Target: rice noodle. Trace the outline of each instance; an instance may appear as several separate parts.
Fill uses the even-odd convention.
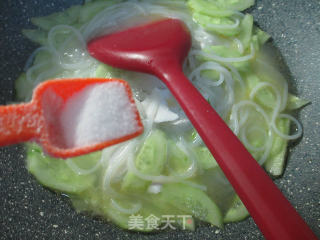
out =
[[[266,82],[262,82],[258,84],[253,89],[250,94],[250,98],[253,99],[253,98],[260,89],[267,86],[268,87],[272,88],[275,93],[276,97],[276,105],[274,108],[271,121],[271,125],[276,134],[283,138],[284,139],[289,140],[293,140],[299,138],[302,134],[302,127],[298,120],[292,116],[287,114],[279,113],[283,108],[283,106],[286,106],[286,97],[281,97],[280,92],[271,84]],[[291,135],[285,134],[278,130],[278,129],[276,125],[276,119],[278,118],[286,118],[294,122],[297,128],[297,132],[295,134]],[[287,87],[288,88],[287,84],[284,84],[284,87],[283,92],[287,92],[288,91]]]
[[[249,106],[254,108],[256,112],[260,113],[263,117],[268,127],[267,140],[263,148],[264,152],[262,156],[258,161],[261,165],[266,161],[269,155],[272,145],[273,134],[271,130],[273,120],[270,124],[270,119],[265,111],[257,104],[252,101],[245,100],[238,103],[234,105],[232,109],[231,118],[231,120],[233,124],[233,130],[236,135],[240,134],[239,133],[239,129],[242,128],[242,123],[243,125],[245,121],[239,121],[238,117],[237,117],[239,109],[246,106]],[[248,145],[244,145],[249,148],[251,147],[249,145]],[[248,144],[248,142],[244,141],[244,142]],[[251,146],[253,149],[255,147]]]
[[[28,81],[32,84],[34,84],[33,78],[32,75],[34,72],[35,71],[36,71],[46,66],[50,63],[49,61],[45,61],[45,62],[40,63],[29,68],[26,73],[26,80]]]
[[[233,130],[236,135],[238,135],[241,126],[239,123],[238,117],[237,117],[239,109],[242,107],[248,106],[253,107],[256,111],[262,115],[266,123],[270,122],[269,121],[269,118],[266,112],[257,104],[252,101],[246,100],[242,101],[241,101],[233,106],[232,108],[231,119],[233,123]]]
[[[288,85],[287,81],[285,81],[279,72],[273,68],[270,64],[268,64],[262,60],[258,58],[257,61],[258,64],[263,65],[264,70],[265,69],[268,69],[268,71],[273,73],[273,74],[277,76],[277,78],[282,79],[283,79],[283,81],[281,81],[283,85],[282,88],[282,103],[280,109],[280,111],[282,111],[286,108],[288,96]]]
[[[205,62],[191,72],[189,76],[189,79],[192,80],[196,77],[198,81],[198,79],[202,79],[206,81],[209,85],[214,86],[218,86],[222,84],[224,80],[224,76],[222,72],[221,72],[218,70],[223,68],[218,64],[214,62]],[[204,70],[215,70],[219,72],[220,73],[220,77],[218,81],[209,81],[205,78],[200,76],[201,71],[203,71]],[[220,67],[222,68],[219,68]]]
[[[81,34],[76,28],[66,25],[57,25],[50,30],[48,34],[48,41],[50,49],[59,60],[59,63],[62,68],[71,70],[75,70],[80,69],[86,67],[90,64],[91,59],[86,51],[86,42],[82,35]],[[66,41],[62,45],[61,49],[57,49],[55,46],[54,38],[57,33],[66,32],[71,32],[76,38],[80,46],[77,48],[73,49],[73,52],[79,52],[81,60],[80,60],[78,56],[76,63],[68,63],[63,61],[63,55],[65,55],[64,46],[72,40],[72,35],[68,37]],[[74,40],[73,43],[74,45]]]
[[[273,129],[277,135],[278,135],[284,139],[289,140],[293,140],[298,138],[302,136],[302,127],[298,120],[292,116],[288,114],[286,114],[280,113],[279,115],[275,116],[275,118],[272,122],[271,124]],[[286,118],[290,120],[296,125],[297,129],[295,134],[290,135],[282,133],[277,127],[276,124],[276,119],[278,119],[279,118]]]
[[[253,146],[248,140],[247,137],[247,133],[249,133],[253,131],[258,131],[263,133],[266,140],[267,136],[267,133],[260,128],[256,127],[250,128],[248,131],[248,126],[244,126],[240,131],[240,137],[246,147],[247,148],[252,151],[257,152],[261,151],[265,149],[265,146],[257,147]]]
[[[265,146],[263,155],[262,155],[259,160],[258,158],[258,163],[261,165],[263,165],[268,158],[269,155],[272,147],[273,139],[273,133],[269,128],[268,132],[268,136],[266,144],[263,146]]]
[[[105,173],[103,179],[103,188],[108,196],[121,197],[121,194],[115,191],[111,186],[112,181],[114,177],[119,173],[117,172],[121,166],[125,166],[126,167],[128,160],[129,155],[136,151],[134,151],[134,150],[136,146],[137,145],[136,140],[132,140],[128,142],[126,142],[121,145],[112,153],[107,165]]]
[[[154,183],[161,183],[161,184],[165,183],[176,182],[180,182],[181,180],[189,178],[195,173],[196,169],[196,162],[194,158],[192,153],[184,147],[186,146],[184,140],[180,139],[182,144],[179,144],[180,149],[186,152],[191,155],[191,158],[192,162],[187,171],[182,174],[169,176],[161,175],[156,176],[145,174],[138,170],[135,165],[134,161],[135,159],[133,155],[131,154],[127,157],[129,157],[128,164],[128,171],[133,173],[134,174],[138,177],[144,180],[153,182]]]
[[[24,67],[24,71],[26,71],[30,68],[34,61],[36,55],[40,53],[42,51],[46,51],[50,53],[51,53],[51,49],[47,47],[40,47],[38,48],[34,51],[33,52],[29,57],[26,62],[26,63]]]
[[[240,85],[243,89],[245,88],[245,84],[242,77],[241,76],[238,70],[230,64],[226,63],[225,64],[231,71],[236,77],[240,84]]]
[[[47,79],[52,78],[54,77],[56,72],[57,72],[56,67],[53,65],[50,70],[40,73],[36,78],[37,79],[33,82],[36,84],[40,84],[38,83],[45,81]]]
[[[133,1],[125,2],[116,4],[103,10],[99,13],[86,25],[82,31],[85,40],[88,41],[93,38],[101,35],[110,33],[115,31],[119,31],[119,29],[123,28],[129,19],[135,16],[145,15],[146,11],[144,10],[143,5],[137,3]],[[130,11],[126,10],[130,8]]]

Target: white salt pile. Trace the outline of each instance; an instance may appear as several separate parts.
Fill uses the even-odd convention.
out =
[[[135,104],[131,103],[124,85],[118,82],[107,82],[88,86],[68,99],[65,106],[62,111],[61,116],[61,122],[67,148],[82,147],[99,143],[106,141],[115,139],[137,132],[140,128],[135,114],[136,110]]]

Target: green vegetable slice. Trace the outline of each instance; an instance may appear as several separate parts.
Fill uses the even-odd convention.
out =
[[[79,193],[90,187],[93,187],[96,177],[94,174],[86,175],[77,175],[74,171],[70,169],[65,160],[53,158],[44,155],[41,148],[35,144],[28,144],[27,151],[27,168],[35,177],[41,184],[59,191],[70,193]],[[87,161],[95,163],[96,160],[99,159],[100,152],[94,152],[96,153],[89,154],[84,157],[82,156],[83,161]]]
[[[249,216],[249,212],[247,210],[245,206],[237,195],[235,195],[234,199],[232,202],[231,206],[227,212],[226,213],[223,220],[224,223],[235,222],[243,220],[247,217]]]
[[[149,232],[156,229],[161,229],[161,225],[163,225],[163,216],[167,215],[174,216],[171,220],[175,221],[172,226],[178,226],[183,229],[191,230],[195,230],[195,220],[191,217],[186,217],[185,222],[183,222],[183,218],[177,216],[186,214],[168,205],[161,205],[158,200],[153,201],[147,196],[148,199],[140,199],[142,207],[139,211],[131,214],[129,213],[124,213],[115,208],[111,201],[117,201],[117,204],[124,208],[128,209],[132,208],[132,201],[130,201],[130,195],[123,196],[123,199],[112,200],[109,196],[104,195],[101,190],[95,189],[89,189],[76,195],[70,195],[74,208],[81,212],[91,212],[95,215],[101,216],[105,216],[118,226],[125,229],[138,231]],[[138,215],[143,223],[142,229],[131,229],[130,220],[131,217],[138,217]],[[148,218],[157,218],[157,225],[152,228],[148,225]]]
[[[144,174],[153,175],[155,176],[160,175],[164,168],[167,158],[167,140],[165,134],[159,130],[155,130],[148,136],[139,152],[136,157],[135,162],[136,168]],[[131,191],[135,192],[136,191],[145,191],[150,183],[149,181],[142,180],[142,179],[130,172],[128,172],[124,178],[122,184],[122,190],[127,191],[125,192]]]
[[[205,170],[213,168],[218,166],[218,165],[216,161],[210,152],[207,147],[196,147],[195,150],[196,153],[198,158],[197,165],[200,169]]]
[[[261,46],[267,42],[270,38],[271,36],[267,33],[263,31],[259,28],[258,27],[254,27],[254,36],[257,36],[258,42],[260,46]]]
[[[168,167],[176,174],[180,174],[186,171],[190,166],[192,162],[191,161],[189,156],[182,150],[181,150],[173,140],[169,140],[168,149]]]
[[[246,49],[249,47],[251,41],[253,25],[253,19],[252,15],[248,14],[246,14],[242,20],[240,26],[241,27],[241,31],[238,37],[239,37],[239,39],[242,43],[243,44],[243,48]]]
[[[242,11],[254,5],[255,1],[253,0],[209,0],[208,2],[211,4],[215,4],[221,9],[231,9],[237,11]]]
[[[114,208],[114,207],[111,203],[111,199],[103,194],[100,190],[91,188],[79,194],[70,196],[74,208],[81,212],[89,212],[95,215],[99,216],[103,216],[110,220],[118,226],[125,229],[129,229],[128,222],[129,224],[129,214],[125,214]]]
[[[283,174],[286,156],[287,148],[288,141],[275,134],[274,133],[274,137],[273,141],[272,146],[268,160],[265,162],[264,166],[267,171],[274,176],[279,176]],[[285,134],[288,134],[290,129],[290,121],[291,120],[282,118],[283,119],[278,119],[276,123],[279,130],[280,131]]]
[[[239,33],[240,29],[237,27],[230,27],[236,25],[235,20],[226,17],[220,18],[222,17],[213,17],[205,15],[195,12],[193,15],[194,20],[207,30],[210,31],[220,34],[224,36],[233,36]]]
[[[235,13],[234,12],[234,11],[227,9],[223,10],[218,8],[212,1],[210,2],[203,0],[189,0],[188,3],[189,6],[194,12],[207,15],[209,16],[220,17],[227,17]]]
[[[223,225],[221,212],[217,205],[201,190],[182,183],[172,183],[168,184],[163,184],[161,192],[154,196],[150,196],[157,201],[159,201],[163,203],[171,205],[178,209],[199,219],[210,223],[215,226],[222,227]]]
[[[311,102],[304,99],[298,97],[291,94],[288,95],[288,96],[287,107],[286,105],[286,110],[295,110],[301,108]]]

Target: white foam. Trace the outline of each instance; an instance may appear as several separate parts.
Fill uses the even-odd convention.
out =
[[[109,82],[105,83],[101,83],[88,86],[68,99],[62,111],[60,121],[64,134],[67,148],[82,147],[122,137],[133,133],[139,130],[139,126],[135,114],[136,110],[135,105],[131,103],[124,85],[118,82]]]

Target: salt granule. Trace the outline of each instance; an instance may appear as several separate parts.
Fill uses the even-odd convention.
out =
[[[67,147],[69,148],[76,147],[82,147],[99,143],[118,138],[137,132],[140,128],[136,119],[136,109],[134,105],[130,100],[124,85],[118,82],[108,82],[88,86],[68,99],[65,106],[62,111],[61,116],[61,124]]]

